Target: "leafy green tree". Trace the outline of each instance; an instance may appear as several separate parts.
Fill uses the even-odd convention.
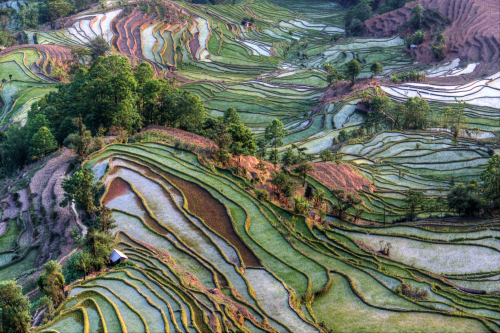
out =
[[[436,39],[431,46],[431,50],[435,57],[440,60],[445,58],[446,52],[446,46],[445,41],[449,39],[442,34],[439,34],[436,38]]]
[[[275,192],[280,198],[285,188],[290,185],[292,181],[291,180],[289,175],[283,172],[273,172],[271,176],[271,183],[275,188]]]
[[[29,298],[22,295],[22,287],[15,284],[15,281],[11,280],[4,281],[0,281],[0,333],[9,333],[13,332],[20,333],[26,333],[30,332],[31,323],[30,306]]]
[[[54,303],[52,299],[46,295],[44,295],[40,300],[41,305],[46,309],[44,314],[44,318],[43,322],[46,323],[50,320],[51,320],[54,315],[55,309]]]
[[[81,117],[73,119],[73,126],[78,129],[78,133],[75,133],[68,136],[64,143],[69,147],[75,151],[81,158],[85,158],[89,152],[89,148],[92,142],[92,136],[90,131],[86,129],[86,128]]]
[[[500,205],[500,154],[494,154],[488,161],[486,167],[481,176],[483,190],[485,198],[492,204],[496,206]]]
[[[325,199],[326,195],[323,189],[319,188],[313,191],[313,200],[316,206],[319,207],[322,205]]]
[[[296,172],[303,178],[303,187],[305,187],[306,179],[309,173],[314,172],[315,172],[315,168],[314,167],[311,163],[307,162],[303,162],[297,166],[294,170]]]
[[[111,235],[111,230],[117,227],[116,221],[112,216],[112,210],[109,208],[105,206],[101,206],[99,214],[96,225],[97,225],[98,231],[103,233],[107,235]]]
[[[38,285],[41,291],[46,295],[51,298],[55,305],[59,304],[61,301],[65,299],[64,289],[65,285],[65,280],[63,275],[61,267],[56,261],[52,260],[44,264],[44,273],[41,274],[38,279]]]
[[[303,214],[310,210],[312,208],[310,202],[306,199],[303,197],[299,195],[298,195],[294,197],[294,213],[301,214]]]
[[[417,216],[416,211],[417,209],[421,208],[424,203],[425,198],[425,194],[421,191],[415,190],[409,190],[406,194],[405,202],[404,206],[407,212],[407,218],[412,221],[414,221],[415,220]]]
[[[447,195],[447,200],[449,209],[454,210],[460,215],[464,214],[468,216],[473,216],[480,212],[482,207],[481,200],[479,194],[479,186],[476,181],[471,181],[469,184],[465,185],[461,183],[455,184]]]
[[[236,109],[231,107],[232,108],[229,108],[225,111],[223,116],[224,122],[225,123],[229,126],[230,125],[239,125],[241,122],[240,117]]]
[[[283,138],[289,133],[285,129],[283,124],[279,119],[275,119],[265,128],[265,140],[271,141],[271,145],[274,146],[274,154],[273,158],[274,162],[274,165],[277,165],[278,159],[277,146],[283,144]]]
[[[206,116],[206,111],[200,98],[198,95],[193,95],[186,91],[172,94],[166,96],[160,96],[160,111],[161,117],[159,125],[163,125],[191,132],[199,132],[204,124]]]
[[[288,148],[284,153],[282,157],[282,162],[285,167],[288,167],[295,164],[297,160],[297,156],[291,148]]]
[[[320,159],[324,162],[331,162],[333,159],[333,153],[328,149],[324,150],[320,153]]]
[[[360,74],[361,70],[361,68],[359,62],[355,59],[353,59],[346,64],[346,73],[347,77],[351,79],[351,83],[354,84],[355,82],[356,77]]]
[[[98,188],[94,183],[94,176],[91,170],[85,168],[84,170],[80,170],[74,173],[71,178],[62,180],[62,187],[65,192],[64,199],[60,204],[61,207],[65,207],[75,201],[88,215],[94,216],[96,208],[96,200]]]
[[[338,204],[338,210],[339,216],[341,219],[344,213],[348,209],[352,207],[355,207],[363,202],[362,201],[361,199],[357,194],[353,193],[348,193],[343,189],[332,189],[331,192],[337,200]]]
[[[416,28],[420,27],[420,26],[424,11],[424,8],[419,4],[418,4],[412,8],[411,13],[411,17],[412,15],[411,21],[412,25]]]
[[[383,65],[379,62],[375,62],[371,65],[370,70],[373,74],[372,77],[377,76],[383,74],[384,70]]]
[[[362,30],[362,26],[363,22],[371,18],[373,14],[371,4],[372,0],[359,0],[355,6],[351,6],[347,12],[345,16],[345,29],[347,34],[350,35],[359,34]]]
[[[232,140],[232,144],[230,147],[230,151],[239,151],[241,155],[246,156],[255,154],[257,149],[257,143],[255,137],[249,128],[242,123],[232,123],[229,128],[229,132],[231,135]]]
[[[46,116],[42,114],[37,114],[34,118],[30,119],[30,120],[26,126],[27,127],[26,134],[26,141],[31,141],[31,140],[36,133],[43,127],[49,128],[50,127],[50,123]]]
[[[57,149],[57,143],[55,139],[50,130],[46,127],[41,127],[37,133],[33,137],[30,142],[30,154],[32,158],[38,158],[43,157],[47,154]]]
[[[98,271],[102,269],[106,264],[109,260],[109,256],[113,248],[114,237],[107,234],[99,231],[92,226],[88,230],[84,245],[84,251],[88,251],[93,257],[92,264],[94,270]]]
[[[93,60],[95,60],[99,57],[103,57],[105,56],[111,51],[111,47],[108,43],[104,38],[100,36],[96,36],[96,37],[90,40],[87,44],[87,46],[90,50],[90,55],[92,59]]]
[[[6,139],[1,144],[1,155],[2,169],[4,176],[11,174],[23,166],[27,162],[29,155],[29,142],[31,141],[26,140],[27,127],[22,127],[14,124],[8,127]]]
[[[404,105],[406,109],[405,117],[405,121],[404,128],[408,128],[411,126],[418,129],[424,128],[430,123],[430,119],[431,111],[429,106],[427,102],[423,99],[419,97],[411,97],[407,99]]]
[[[84,272],[84,280],[86,280],[86,277],[92,268],[93,270],[94,263],[94,259],[91,253],[87,251],[83,251],[80,256],[76,264],[78,268]]]

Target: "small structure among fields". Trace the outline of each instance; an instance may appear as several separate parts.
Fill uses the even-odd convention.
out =
[[[118,263],[127,261],[128,257],[121,252],[115,249],[114,248],[112,252],[110,255],[110,260],[112,265],[118,264]]]

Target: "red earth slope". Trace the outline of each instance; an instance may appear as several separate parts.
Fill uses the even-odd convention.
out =
[[[411,9],[419,2],[426,9],[437,8],[442,15],[449,18],[451,22],[442,33],[450,39],[446,42],[448,52],[445,60],[447,61],[459,58],[463,61],[482,63],[476,68],[476,73],[487,74],[494,73],[500,70],[499,60],[500,56],[500,5],[498,0],[418,0],[418,2],[412,2],[397,10],[378,16],[366,21],[366,34],[372,36],[392,36],[399,33],[399,26],[405,21],[410,21]],[[416,49],[412,51],[413,58],[421,63],[429,64],[437,62],[430,51],[430,45],[433,40],[428,32],[425,41]],[[407,30],[401,36],[405,37]]]

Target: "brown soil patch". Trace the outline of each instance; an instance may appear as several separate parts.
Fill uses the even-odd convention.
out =
[[[192,58],[196,58],[196,53],[199,48],[200,48],[199,37],[199,32],[195,33],[192,40],[190,41],[189,42],[189,46],[191,53],[191,55],[194,57]]]
[[[339,101],[346,98],[350,95],[360,92],[374,86],[378,83],[370,78],[364,78],[362,79],[356,79],[353,89],[350,81],[345,81],[339,82],[329,87],[323,95],[318,99],[322,103],[313,109],[313,113],[316,113],[320,111],[325,103],[331,103]]]
[[[140,132],[152,132],[156,131],[165,133],[179,140],[189,144],[193,144],[206,149],[209,149],[213,147],[217,147],[213,141],[199,135],[192,133],[173,128],[155,125],[149,125]]]
[[[448,52],[444,61],[449,61],[459,57],[462,61],[481,62],[477,68],[474,75],[495,73],[500,70],[500,31],[499,26],[500,8],[498,0],[418,0],[419,4],[426,9],[437,8],[442,15],[451,19],[451,23],[442,33],[450,39],[446,43]],[[418,3],[412,1],[400,9],[378,16],[366,21],[366,34],[372,36],[392,36],[399,33],[399,28],[402,23],[411,19],[411,9]],[[433,41],[428,32],[424,42],[411,52],[413,58],[423,64],[432,64],[437,62],[430,50],[430,45]],[[404,38],[407,32],[402,33]]]
[[[261,267],[260,263],[253,253],[234,231],[231,220],[227,214],[225,206],[210,195],[208,191],[196,184],[182,179],[171,174],[163,172],[163,175],[183,192],[187,201],[188,210],[195,215],[200,218],[213,230],[225,239],[238,250],[246,266],[251,267]]]
[[[349,164],[342,163],[338,165],[334,163],[313,163],[316,171],[309,175],[330,189],[343,189],[347,192],[355,192],[363,189],[367,190],[374,189],[374,187],[370,181],[360,174],[361,173]]]
[[[240,157],[233,157],[230,163],[232,167],[233,166],[238,166],[245,169],[252,174],[258,174],[260,177],[260,170],[256,169],[259,162],[259,159],[254,156],[242,156]],[[282,170],[278,167],[275,169],[273,164],[266,161],[263,161],[266,167],[267,171],[263,175],[266,179],[270,178],[273,171],[278,171]],[[253,179],[253,175],[252,176]]]

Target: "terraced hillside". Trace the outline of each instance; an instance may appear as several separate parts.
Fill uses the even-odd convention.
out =
[[[24,31],[31,44],[8,48],[0,53],[2,130],[14,122],[24,126],[32,103],[65,84],[55,74],[66,61],[74,61],[71,49],[85,47],[97,36],[103,37],[114,52],[128,57],[133,67],[146,61],[158,77],[201,98],[210,120],[220,116],[232,106],[257,139],[264,139],[267,125],[278,118],[287,132],[277,150],[280,158],[291,152],[304,155],[315,169],[302,177],[296,165],[273,166],[268,156],[262,172],[257,157],[247,156],[224,163],[215,159],[218,146],[207,138],[175,129],[152,125],[120,145],[114,135],[105,139],[104,147],[88,156],[78,157],[66,147],[2,181],[0,236],[0,280],[17,279],[32,298],[37,292],[36,280],[44,263],[53,259],[62,264],[81,248],[90,225],[81,222],[77,206],[60,207],[65,195],[62,185],[78,168],[92,170],[105,189],[96,194],[101,205],[110,208],[116,223],[114,248],[126,254],[130,265],[108,267],[66,286],[67,298],[45,324],[37,310],[35,332],[465,332],[500,332],[500,270],[499,219],[492,210],[492,216],[461,217],[446,204],[446,196],[457,183],[482,185],[481,175],[499,148],[500,74],[494,62],[498,51],[480,57],[458,58],[456,46],[444,61],[425,65],[415,57],[424,50],[405,51],[405,41],[395,32],[382,36],[381,30],[393,25],[393,15],[409,17],[410,5],[366,24],[371,36],[347,37],[344,30],[347,9],[329,0],[237,0],[234,4],[212,5],[168,0],[140,2],[107,1],[78,14],[55,21],[54,26]],[[412,113],[405,105],[409,98],[422,98],[429,104],[428,123],[402,130],[385,110],[376,117],[367,99],[388,96],[392,107]],[[329,82],[328,63],[343,73],[354,58],[361,64],[356,84]],[[292,195],[282,198],[270,175],[280,169],[298,184]],[[458,119],[468,125],[456,131],[440,118],[460,101],[466,102]],[[471,24],[462,12],[471,4],[442,0],[455,23]],[[425,73],[426,81],[396,83],[393,74]],[[306,197],[307,190],[313,192],[302,214],[293,205]],[[477,39],[464,41],[467,55],[475,53]],[[428,201],[411,206],[411,193],[419,193]],[[350,205],[338,194],[343,190],[360,201]],[[376,61],[383,65],[384,71],[373,77],[371,67]],[[480,202],[488,214],[495,202]],[[406,221],[410,210],[415,221]]]
[[[103,177],[107,187],[102,201],[113,210],[113,217],[118,221],[117,246],[138,266],[114,269],[72,286],[68,300],[58,309],[60,316],[40,329],[64,331],[63,327],[72,327],[76,332],[103,326],[109,331],[181,331],[214,332],[240,329],[244,331],[317,332],[329,327],[335,331],[434,331],[467,332],[494,331],[499,328],[498,295],[494,291],[497,282],[488,278],[499,273],[497,256],[500,250],[494,243],[496,231],[485,224],[445,233],[424,225],[400,225],[387,228],[369,228],[334,219],[325,227],[311,226],[302,216],[294,226],[290,222],[291,214],[275,206],[260,202],[244,189],[237,178],[208,169],[192,153],[154,142],[129,145],[111,145],[90,157],[85,167],[106,171]],[[401,293],[403,287],[427,292],[424,299],[416,299]],[[393,245],[390,257],[377,254],[379,242],[389,242]],[[193,205],[201,201],[214,212],[201,210]]]

